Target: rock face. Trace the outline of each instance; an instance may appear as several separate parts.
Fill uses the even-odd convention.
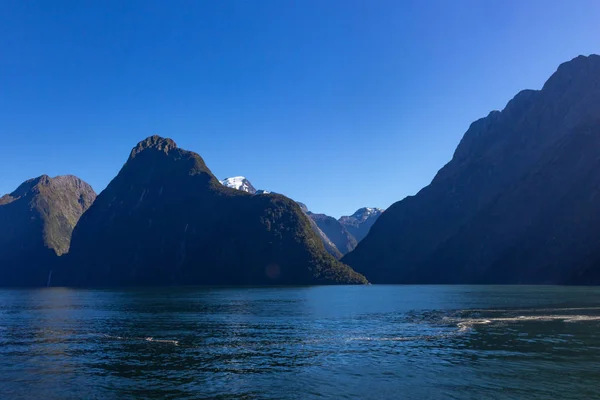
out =
[[[600,156],[600,56],[594,55],[587,57],[581,56],[561,65],[539,91],[527,90],[516,95],[501,112],[495,111],[472,124],[461,141],[451,161],[439,171],[431,183],[416,195],[396,203],[383,213],[364,240],[342,260],[377,283],[600,283]]]
[[[364,239],[375,222],[383,212],[383,209],[366,207],[358,210],[351,216],[342,216],[339,220],[340,224],[359,242]]]
[[[309,221],[295,202],[281,195],[267,194],[256,196],[223,186],[213,175],[198,154],[178,148],[172,140],[154,136],[139,143],[133,150],[126,164],[80,220],[74,232],[67,265],[56,278],[65,284],[91,286],[168,285],[333,284],[337,283],[366,284],[365,278],[326,253],[321,242],[311,229]]]
[[[45,286],[51,269],[55,267],[58,257],[69,251],[72,231],[82,214],[90,207],[96,196],[91,186],[74,176],[60,176],[53,178],[44,175],[37,178],[26,181],[13,192],[0,198],[0,286]]]
[[[313,232],[319,237],[323,244],[326,251],[331,255],[337,259],[341,259],[343,255],[337,247],[329,238],[319,227],[315,221],[308,215],[308,211],[304,211],[304,209],[302,209],[305,214],[309,220],[310,225]]]
[[[340,259],[343,255],[340,251],[336,246],[320,228],[312,217],[307,207],[304,203],[298,202],[297,203],[300,207],[301,211],[308,217],[312,230],[318,235],[322,242],[324,246],[326,251],[337,259]]]
[[[308,216],[315,222],[318,227],[335,246],[342,255],[351,251],[356,247],[357,241],[346,229],[339,221],[332,217],[324,214],[316,214],[308,211]]]

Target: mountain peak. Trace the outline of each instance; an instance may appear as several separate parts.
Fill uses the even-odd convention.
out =
[[[52,178],[47,175],[43,175],[26,181],[10,194],[0,198],[0,266],[0,285],[42,285],[55,262],[55,257],[64,254],[69,250],[72,232],[81,216],[95,200],[96,195],[91,186],[73,175],[59,176]]]
[[[506,105],[502,111],[493,111],[487,116],[472,123],[456,148],[453,158],[457,165],[470,160],[481,159],[486,152],[497,150],[501,142],[505,142],[512,131],[506,128],[507,124],[524,119],[551,118],[553,113],[561,113],[561,123],[566,124],[573,120],[583,120],[587,113],[596,113],[594,106],[600,97],[600,56],[593,54],[588,56],[580,56],[561,64],[545,83],[541,90],[523,90],[516,94]],[[437,174],[435,179],[440,179],[452,174],[456,170],[443,168]],[[557,129],[543,129],[540,134],[546,134]],[[532,115],[531,110],[536,107],[539,115]],[[545,103],[544,109],[539,105]]]
[[[16,197],[20,197],[30,191],[39,184],[43,184],[49,181],[50,177],[44,174],[38,177],[29,179],[24,182],[15,189],[9,196]]]
[[[568,87],[578,83],[589,85],[589,80],[597,77],[600,72],[600,55],[592,54],[588,56],[581,55],[576,57],[569,61],[560,64],[556,71],[547,81],[544,85],[542,90],[549,90],[562,92],[566,90]]]
[[[568,69],[573,69],[578,70],[582,67],[589,66],[600,66],[600,55],[595,54],[591,54],[587,56],[583,55],[580,55],[574,58],[559,65],[557,71],[562,71]]]
[[[342,216],[339,221],[356,239],[359,243],[367,234],[371,227],[383,212],[384,210],[379,208],[363,207],[358,210],[350,216]]]
[[[253,194],[255,194],[257,191],[247,178],[243,176],[237,176],[233,177],[230,177],[220,181],[221,184],[227,187]]]
[[[359,209],[352,215],[354,216],[367,215],[375,214],[383,212],[383,209],[378,208],[364,207]]]
[[[21,184],[11,193],[1,197],[3,200],[0,204],[6,204],[27,195],[31,192],[35,190],[39,191],[39,187],[51,185],[58,188],[66,187],[68,186],[81,188],[88,191],[93,191],[93,189],[86,183],[78,177],[71,175],[65,175],[53,177],[53,178],[43,173],[43,175],[33,178],[27,180]]]
[[[343,217],[340,219],[345,219],[352,218],[357,220],[360,222],[364,221],[369,218],[373,216],[377,216],[377,217],[385,210],[378,208],[364,207],[359,209],[349,217]]]
[[[326,253],[318,238],[310,229],[310,222],[293,201],[281,195],[255,196],[229,189],[220,184],[197,153],[177,147],[171,140],[151,136],[137,145],[132,152],[135,158],[129,160],[80,220],[73,234],[67,265],[54,276],[55,281],[64,284],[103,286],[171,285],[175,284],[240,285],[338,283],[366,283],[365,279]],[[248,181],[243,177],[235,177],[228,180],[243,184]]]
[[[170,138],[164,138],[157,135],[153,135],[141,141],[132,149],[131,153],[130,158],[134,158],[138,154],[143,151],[147,149],[153,149],[158,151],[162,151],[168,153],[172,149],[177,148],[177,144]]]

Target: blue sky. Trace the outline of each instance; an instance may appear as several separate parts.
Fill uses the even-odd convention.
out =
[[[22,180],[41,175],[74,174],[89,182],[99,193],[122,167],[132,146],[152,133],[173,138],[180,146],[198,152],[218,178],[245,174],[256,187],[279,192],[306,203],[312,211],[341,216],[364,206],[384,207],[424,187],[448,160],[471,122],[504,105],[522,88],[538,89],[559,64],[581,54],[600,53],[600,1],[514,1],[281,0],[263,1],[39,1],[4,0],[0,4],[0,193],[11,192]]]

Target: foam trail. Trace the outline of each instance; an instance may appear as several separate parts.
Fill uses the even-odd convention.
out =
[[[163,339],[156,339],[153,337],[124,337],[112,335],[104,334],[100,336],[102,336],[110,339],[123,340],[132,340],[143,341],[159,343],[165,343],[172,344],[176,346],[179,346],[179,341],[177,340]]]
[[[155,339],[152,337],[146,337],[145,340],[150,342],[167,343],[173,344],[176,346],[180,345],[179,344],[179,341],[175,340],[161,339]]]
[[[564,308],[558,307],[556,308],[543,308],[521,309],[471,309],[463,310],[463,312],[523,312],[552,312],[573,311],[600,310],[600,307],[566,307]]]
[[[600,321],[600,316],[578,315],[531,315],[529,316],[501,317],[495,318],[478,318],[456,319],[447,319],[451,321],[456,321],[456,324],[459,329],[458,331],[462,333],[470,330],[477,325],[484,325],[498,322],[501,323],[512,323],[528,321],[548,322],[551,321],[561,321],[569,323],[592,321]]]

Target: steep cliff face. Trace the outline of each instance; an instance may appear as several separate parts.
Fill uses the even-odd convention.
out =
[[[315,222],[318,227],[339,251],[342,255],[347,253],[356,247],[357,241],[339,221],[332,217],[324,214],[318,214],[309,212],[308,216]]]
[[[265,284],[366,283],[365,278],[326,253],[320,240],[311,230],[309,221],[295,202],[281,195],[265,194],[258,196],[223,186],[213,175],[198,154],[178,148],[172,140],[154,136],[139,143],[132,151],[126,164],[82,218],[74,231],[68,266],[57,278],[67,284],[92,286],[111,285],[152,285],[219,284],[236,285]]]
[[[92,188],[86,183],[74,176],[60,176],[53,178],[44,175],[37,178],[26,181],[13,192],[0,198],[0,286],[42,286],[46,284],[49,272],[56,264],[58,256],[65,254],[69,249],[72,231],[80,217],[93,202],[96,196]]]
[[[365,239],[343,260],[375,282],[481,283],[559,283],[569,281],[589,281],[594,274],[585,272],[595,263],[593,254],[597,252],[600,231],[595,210],[600,206],[600,198],[597,194],[600,179],[597,175],[600,127],[600,56],[579,57],[560,66],[540,91],[527,90],[520,93],[500,112],[496,111],[473,123],[462,139],[451,161],[441,169],[431,183],[417,194],[394,204],[378,219]]]

